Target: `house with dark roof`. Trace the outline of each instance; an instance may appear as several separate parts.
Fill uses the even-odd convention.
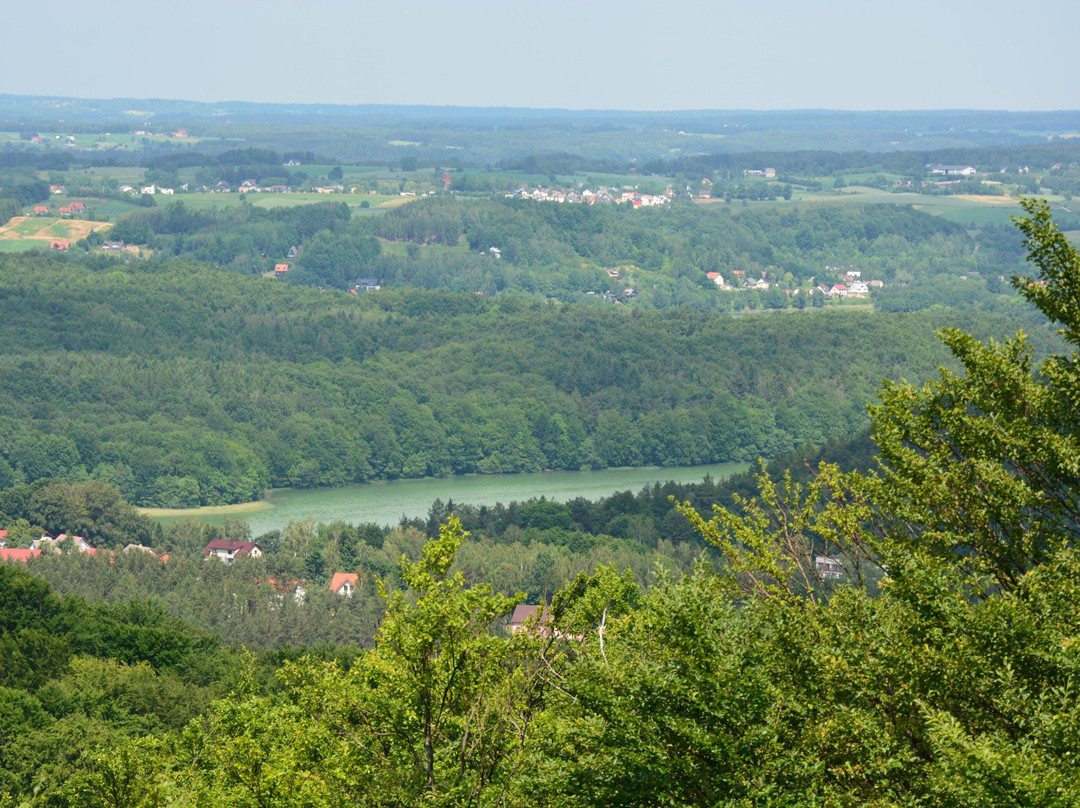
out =
[[[552,633],[551,624],[551,618],[547,606],[523,604],[518,604],[511,615],[508,629],[511,634],[515,634],[523,630],[530,630],[540,636],[548,636]]]
[[[815,555],[815,569],[822,579],[829,580],[838,580],[844,578],[844,570],[839,556],[835,555]]]
[[[246,556],[256,558],[262,555],[263,551],[256,542],[235,541],[216,539],[208,543],[202,550],[203,556],[207,558],[215,557],[225,563],[230,564],[238,558]]]

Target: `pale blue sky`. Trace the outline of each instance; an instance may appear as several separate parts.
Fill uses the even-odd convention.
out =
[[[16,2],[5,9],[0,49],[0,92],[100,98],[164,98],[210,101],[415,104],[649,110],[686,109],[1080,109],[1080,86],[1076,40],[1080,27],[1078,0],[964,0],[801,0],[621,0],[461,0],[452,3],[429,0],[262,0],[103,0],[50,0],[44,3]]]

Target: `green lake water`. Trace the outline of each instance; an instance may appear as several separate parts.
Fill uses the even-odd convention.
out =
[[[579,497],[597,499],[622,491],[639,492],[645,485],[672,480],[683,483],[698,482],[708,475],[717,480],[748,469],[746,462],[680,468],[623,468],[586,471],[491,475],[467,475],[448,478],[379,482],[332,489],[288,489],[269,492],[267,500],[270,507],[239,516],[249,522],[255,536],[274,529],[282,529],[288,522],[312,517],[318,522],[342,521],[353,524],[371,522],[383,525],[397,524],[402,517],[425,517],[435,499],[473,505],[491,505],[542,497],[564,502]]]

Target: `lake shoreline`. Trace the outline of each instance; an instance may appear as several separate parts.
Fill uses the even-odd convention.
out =
[[[226,516],[238,514],[257,512],[273,508],[273,504],[265,498],[261,500],[224,505],[214,505],[180,509],[168,508],[136,508],[141,514],[154,518],[197,518],[209,516]]]
[[[623,467],[586,471],[550,471],[498,474],[472,474],[438,477],[383,480],[334,488],[297,489],[287,488],[267,489],[262,500],[246,503],[185,509],[141,508],[140,512],[163,524],[189,519],[220,525],[227,518],[242,518],[248,520],[254,536],[270,530],[284,528],[288,522],[311,518],[318,522],[343,521],[354,524],[372,522],[382,525],[396,524],[403,518],[424,517],[436,499],[474,505],[508,504],[542,497],[563,502],[580,495],[594,501],[621,491],[639,492],[643,486],[672,480],[681,483],[701,481],[707,476],[722,479],[750,468],[750,463],[727,463],[688,467]]]

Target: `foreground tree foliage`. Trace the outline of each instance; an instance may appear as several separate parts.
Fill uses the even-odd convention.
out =
[[[964,366],[962,377],[942,369],[940,379],[918,390],[904,384],[885,384],[881,404],[872,412],[883,473],[854,487],[880,511],[876,534],[882,552],[894,556],[915,544],[920,554],[951,561],[961,558],[960,567],[977,581],[1012,590],[1028,570],[1052,560],[1080,536],[1080,499],[1076,488],[1080,472],[1080,374],[1076,356],[1050,356],[1033,374],[1031,351],[1023,333],[1003,343],[982,343],[956,329],[945,329],[942,339]],[[1017,277],[1013,284],[1053,323],[1070,346],[1080,348],[1080,263],[1076,250],[1054,226],[1046,205],[1030,201],[1024,204],[1030,216],[1020,222],[1032,260],[1041,270],[1040,278]]]
[[[462,573],[448,572],[466,535],[456,519],[450,519],[424,548],[420,560],[401,559],[401,578],[408,590],[381,589],[387,611],[374,648],[346,672],[337,665],[304,658],[280,670],[284,696],[267,698],[248,689],[220,703],[206,720],[189,728],[180,752],[182,787],[202,805],[465,805],[498,804],[514,774],[536,710],[540,684],[535,658],[536,639],[525,634],[509,640],[491,632],[492,623],[509,612],[516,600],[492,593],[486,585],[466,586]]]

